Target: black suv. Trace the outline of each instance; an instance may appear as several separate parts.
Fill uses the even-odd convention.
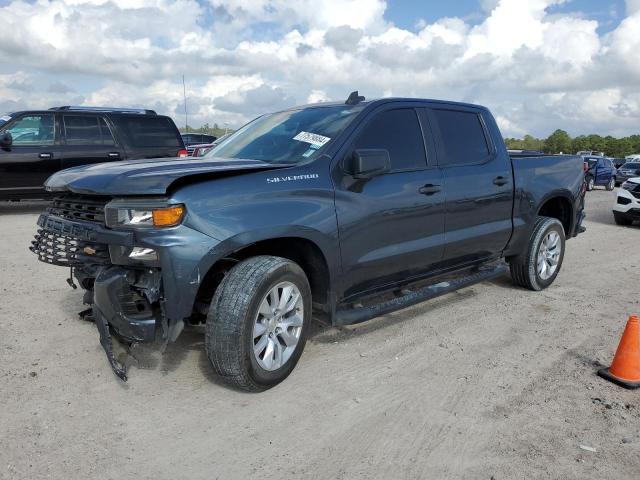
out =
[[[38,198],[46,195],[43,184],[48,177],[59,170],[79,165],[121,160],[188,156],[178,130],[171,118],[158,115],[152,110],[65,106],[44,110],[19,111],[0,116],[0,199]]]

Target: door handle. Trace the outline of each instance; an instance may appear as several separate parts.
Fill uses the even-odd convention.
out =
[[[110,152],[107,154],[109,158],[119,158],[120,156],[119,152]]]
[[[441,189],[440,185],[427,184],[425,185],[419,189],[419,193],[421,194],[428,195],[432,195],[440,191]]]
[[[497,176],[493,181],[494,184],[498,186],[502,186],[507,184],[508,182],[508,180],[502,176]]]
[[[51,159],[53,155],[50,153],[49,153],[44,152],[39,154],[39,158],[44,159]]]

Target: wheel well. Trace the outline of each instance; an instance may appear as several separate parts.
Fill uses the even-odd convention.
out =
[[[221,259],[212,266],[204,277],[199,288],[194,309],[195,317],[206,315],[210,301],[217,287],[224,277],[227,271],[233,267],[238,262],[254,256],[263,255],[271,255],[286,258],[296,263],[303,269],[310,283],[314,306],[324,309],[328,306],[329,272],[327,262],[320,248],[314,243],[306,239],[294,237],[281,237],[257,242],[242,248]]]
[[[570,201],[564,197],[555,197],[546,201],[541,207],[538,212],[539,215],[558,219],[562,224],[564,228],[566,236],[569,236],[571,228],[572,212],[572,207]]]

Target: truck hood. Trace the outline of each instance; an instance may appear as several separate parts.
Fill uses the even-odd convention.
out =
[[[273,164],[255,160],[210,158],[196,159],[195,158],[154,159],[123,161],[84,165],[63,170],[53,175],[44,183],[47,191],[71,191],[76,193],[113,196],[122,195],[165,195],[173,182],[185,179],[205,179],[247,173],[254,171],[282,168],[291,165]]]

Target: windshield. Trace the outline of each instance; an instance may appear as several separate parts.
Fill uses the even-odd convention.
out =
[[[231,135],[206,155],[207,157],[236,158],[259,160],[271,163],[284,163],[293,164],[314,158],[321,154],[329,142],[334,138],[354,119],[364,106],[360,104],[354,107],[345,105],[321,107],[312,107],[299,110],[292,110],[269,114],[259,117]]]
[[[626,163],[620,168],[625,169],[629,169],[633,170],[640,169],[640,163]]]
[[[8,122],[11,118],[10,114],[4,114],[0,116],[0,127],[1,127]]]

